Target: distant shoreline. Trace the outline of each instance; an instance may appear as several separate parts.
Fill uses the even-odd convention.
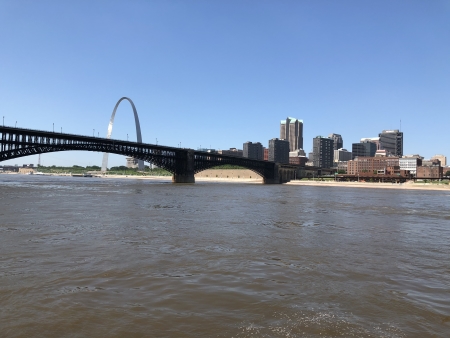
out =
[[[425,190],[450,191],[450,185],[443,184],[421,183],[416,183],[410,182],[398,184],[388,183],[379,183],[357,182],[346,182],[324,181],[307,181],[297,180],[295,181],[291,181],[285,184],[290,185],[312,186],[331,187],[335,187],[358,188],[392,189],[409,190]]]

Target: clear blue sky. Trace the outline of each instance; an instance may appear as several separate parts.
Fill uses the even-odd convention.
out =
[[[292,116],[304,120],[304,146],[306,153],[311,150],[313,136],[341,133],[346,149],[363,137],[375,137],[384,129],[397,129],[401,126],[404,136],[404,153],[428,157],[438,154],[450,155],[450,1],[392,1],[255,1],[43,1],[0,0],[0,119],[4,115],[5,125],[52,130],[80,134],[105,136],[109,119],[115,104],[124,95],[134,100],[139,114],[144,142],[160,144],[193,148],[210,147],[217,149],[241,148],[244,141],[260,142],[267,147],[269,138],[278,137],[280,119]],[[87,152],[60,152],[42,155],[42,165],[101,165],[102,154]],[[123,101],[118,111],[113,131],[114,138],[135,140],[133,113],[128,103]],[[37,163],[37,156],[2,162],[6,164]],[[125,165],[124,157],[110,156],[110,165]]]

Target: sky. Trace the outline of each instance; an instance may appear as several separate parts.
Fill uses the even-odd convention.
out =
[[[381,0],[373,1],[320,0],[268,1],[260,0],[228,1],[141,1],[137,0],[117,1],[46,1],[0,0],[0,113],[5,125],[44,130],[105,137],[113,108],[121,97],[129,97],[136,106],[141,125],[143,142],[190,148],[241,149],[244,141],[260,142],[267,147],[269,138],[279,137],[280,121],[289,116],[304,120],[304,148],[307,153],[312,150],[312,139],[319,135],[342,134],[345,148],[365,137],[376,137],[384,129],[401,129],[404,134],[404,154],[419,154],[427,158],[437,154],[450,155],[450,1]],[[101,152],[50,152],[41,156],[41,165],[101,165]],[[117,112],[112,133],[112,138],[136,140],[133,110],[127,101],[122,101]],[[37,155],[2,162],[2,164],[38,163]],[[126,165],[124,156],[110,155],[109,166]]]

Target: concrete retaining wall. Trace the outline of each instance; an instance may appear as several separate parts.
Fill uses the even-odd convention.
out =
[[[225,178],[232,179],[263,179],[260,175],[250,170],[244,169],[208,169],[194,175],[197,178],[222,178],[227,179]]]

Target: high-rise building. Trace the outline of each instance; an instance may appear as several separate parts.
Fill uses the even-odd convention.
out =
[[[309,165],[313,166],[314,164],[314,153],[313,151],[309,153],[308,154],[308,161]]]
[[[303,149],[303,121],[292,117],[287,117],[286,120],[282,120],[280,124],[280,139],[289,141],[289,148],[291,152],[298,149]]]
[[[403,133],[398,130],[384,130],[379,134],[381,147],[395,156],[399,156],[399,157],[403,156]]]
[[[282,140],[275,138],[270,140],[269,141],[269,149],[268,160],[273,162],[280,163],[289,163],[289,142],[286,140]]]
[[[326,168],[331,168],[333,165],[333,160],[334,152],[333,148],[334,140],[320,136],[315,137],[317,138],[313,138],[313,149],[314,157],[313,162],[315,167]]]
[[[374,157],[377,150],[377,148],[376,144],[370,141],[365,141],[363,142],[357,143],[353,143],[352,146],[352,159],[354,159],[357,157]]]
[[[343,148],[343,139],[341,135],[333,133],[329,135],[329,139],[330,137],[334,142],[333,150],[335,151],[340,149]]]
[[[247,142],[243,144],[243,157],[249,158],[250,159],[263,160],[264,157],[263,148],[262,144],[259,142],[255,143],[249,142]]]

